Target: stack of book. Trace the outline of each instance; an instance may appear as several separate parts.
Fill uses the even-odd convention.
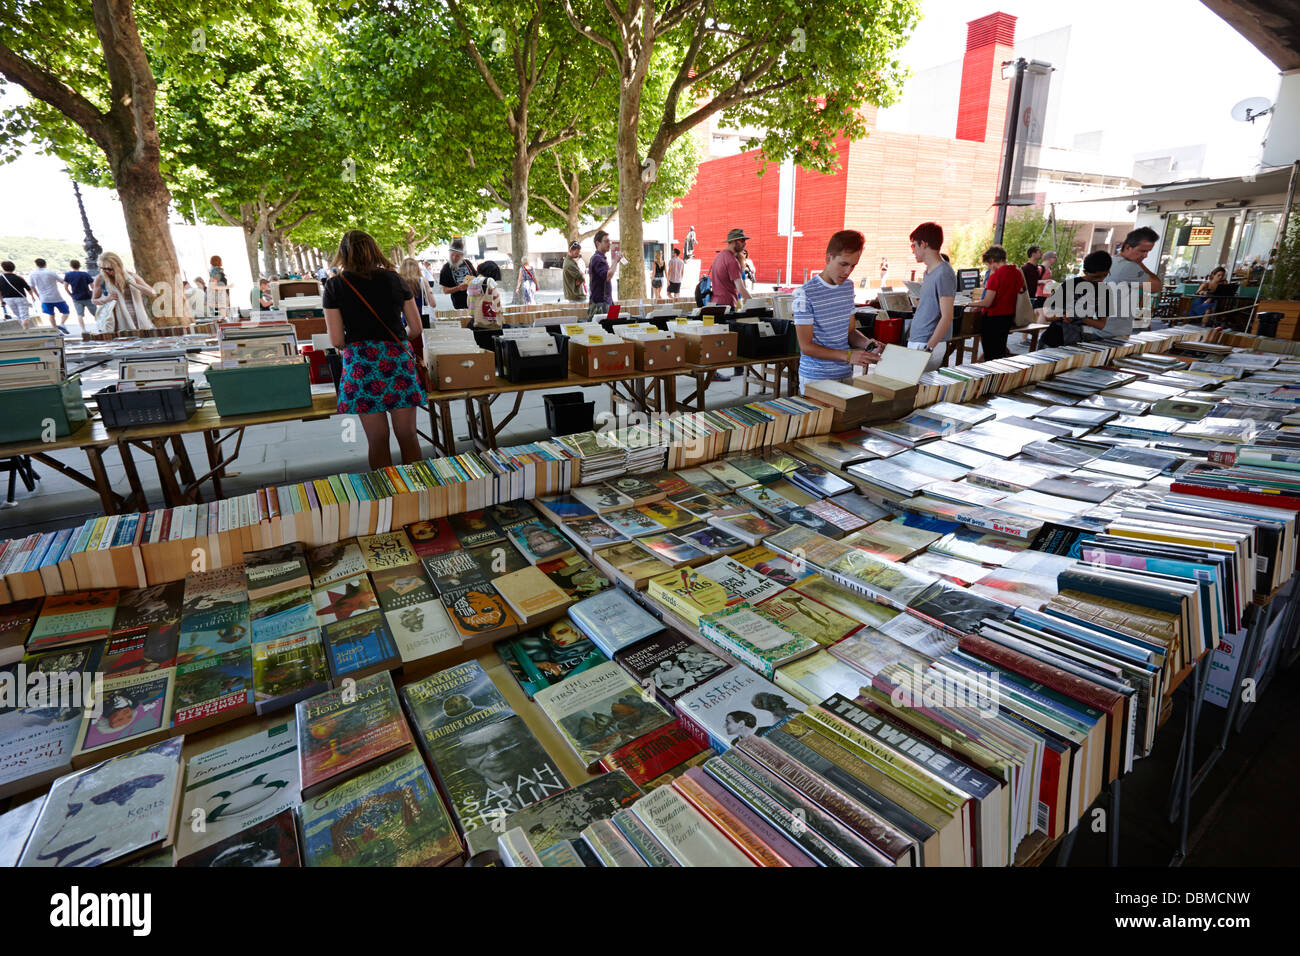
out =
[[[217,330],[220,358],[217,368],[224,369],[296,364],[301,362],[295,329],[286,321],[273,322],[219,323]]]
[[[38,330],[7,330],[0,333],[0,390],[62,384],[65,377],[64,341],[57,332],[45,333]]]

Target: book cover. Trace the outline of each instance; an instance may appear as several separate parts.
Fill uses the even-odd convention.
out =
[[[563,494],[538,498],[537,503],[538,507],[545,512],[557,522],[567,522],[574,519],[595,516],[595,511],[572,494]]]
[[[715,557],[732,554],[745,550],[748,546],[746,542],[720,529],[709,526],[704,526],[694,530],[685,530],[678,532],[677,537],[682,541],[711,557]]]
[[[313,628],[255,644],[252,651],[253,667],[254,703],[258,713],[267,713],[295,703],[299,700],[318,694],[329,688],[330,673],[319,631]]]
[[[625,536],[599,517],[592,516],[572,519],[561,526],[562,531],[577,543],[589,549],[602,547],[628,540]]]
[[[530,699],[541,689],[560,682],[572,673],[588,669],[607,660],[596,645],[582,634],[570,620],[562,618],[537,629],[496,644],[498,655]]]
[[[577,555],[541,563],[537,566],[549,579],[563,590],[573,600],[578,601],[612,587],[612,582],[586,559]]]
[[[12,603],[0,608],[0,665],[15,662],[21,658],[25,651],[25,645],[36,623],[43,600],[39,597]]]
[[[743,603],[700,618],[700,634],[769,678],[774,668],[783,663],[814,652],[819,648],[818,643],[810,638],[790,630],[775,615]]]
[[[109,638],[101,658],[100,667],[107,679],[169,668],[175,665],[180,634],[178,622],[171,622],[147,626]]]
[[[106,589],[47,596],[27,643],[28,652],[34,652],[64,645],[102,639],[108,636],[113,625],[119,593],[117,589]]]
[[[183,732],[190,725],[229,713],[234,716],[240,711],[253,706],[253,671],[251,645],[240,649],[201,658],[177,666],[172,726]]]
[[[508,635],[518,624],[505,601],[492,584],[482,581],[476,584],[459,587],[441,594],[441,600],[449,615],[453,625],[461,636],[462,641],[488,641]]]
[[[695,569],[682,568],[660,574],[648,580],[647,595],[682,618],[694,627],[701,616],[723,609],[739,599],[733,599],[722,585]]]
[[[496,847],[497,829],[504,831],[518,827],[528,834],[529,843],[539,852],[560,841],[580,838],[581,832],[597,820],[612,818],[617,811],[627,808],[643,793],[622,771],[613,771],[582,782],[571,788],[515,812],[495,827],[480,828],[466,837],[471,856]]]
[[[121,591],[113,624],[113,633],[117,633],[177,622],[181,619],[184,588],[183,580],[139,589]]]
[[[710,555],[696,547],[690,542],[670,533],[652,533],[636,538],[636,544],[672,567],[699,563],[708,559]]]
[[[252,641],[257,644],[281,639],[294,634],[318,628],[319,619],[308,594],[308,600],[272,613],[253,617],[251,623]],[[292,593],[301,596],[300,589]]]
[[[42,783],[68,768],[81,726],[84,706],[93,691],[93,676],[100,654],[100,647],[96,642],[69,646],[26,658],[28,693],[25,707],[17,709],[15,699],[0,703],[0,793],[10,793]],[[17,680],[17,665],[0,666],[0,681]],[[33,699],[42,688],[44,693]]]
[[[0,815],[0,867],[10,868],[16,866],[38,817],[46,797],[42,795]]]
[[[727,662],[696,642],[674,631],[666,630],[618,652],[614,659],[626,669],[634,682],[643,688],[652,688],[663,699],[672,700],[700,685],[730,666]]]
[[[114,758],[55,780],[18,865],[54,867],[93,866],[119,861],[144,850],[171,845],[175,820],[175,807],[181,775],[181,738],[175,737]]]
[[[753,514],[743,514],[723,517],[709,517],[708,524],[741,539],[751,546],[757,545],[765,538],[778,533],[788,526],[783,522]]]
[[[635,588],[643,587],[649,578],[669,570],[670,566],[634,543],[630,542],[623,545],[616,545],[600,550],[595,557],[609,566],[617,577]]]
[[[461,545],[447,518],[438,518],[430,520],[416,522],[405,526],[405,530],[413,550],[421,558],[459,549]]]
[[[407,753],[331,788],[302,804],[303,852],[308,867],[372,866],[441,866],[456,860],[464,853],[449,814],[422,760],[416,753]]]
[[[508,574],[532,566],[528,560],[514,547],[507,542],[499,542],[470,549],[465,552],[473,557],[485,579],[492,580],[501,575]]]
[[[765,576],[754,569],[746,566],[738,557],[722,557],[696,569],[699,575],[717,583],[727,595],[727,602],[710,610],[720,610],[722,606],[734,605],[741,602],[756,603],[781,592],[783,586],[771,577]]]
[[[683,867],[747,867],[757,865],[746,855],[721,831],[706,818],[674,787],[660,787],[634,803],[633,811]]]
[[[248,588],[244,565],[238,564],[205,572],[188,574],[185,579],[182,618],[223,607],[246,604],[248,600]]]
[[[620,534],[633,539],[645,535],[662,533],[664,529],[661,524],[636,509],[629,508],[624,510],[602,514],[602,519]]]
[[[662,623],[638,605],[629,595],[618,589],[611,589],[575,604],[569,610],[569,615],[579,629],[610,657],[619,650],[662,629]]]
[[[322,588],[366,573],[368,569],[360,547],[356,539],[349,539],[335,543],[324,545],[307,550],[306,554],[313,588]]]
[[[299,767],[294,722],[289,720],[192,757],[186,765],[179,829],[176,842],[177,856],[182,857],[227,840],[297,807],[300,801]]]
[[[539,519],[532,519],[508,525],[503,528],[510,541],[532,565],[573,554],[575,549],[565,536]]]
[[[637,786],[647,789],[650,783],[673,769],[695,758],[708,749],[697,741],[676,719],[619,748],[601,760],[600,765],[606,771],[623,770]]]
[[[688,730],[693,723],[708,738],[701,741],[721,753],[746,736],[763,733],[802,712],[805,705],[769,681],[746,668],[732,668],[679,698],[676,703],[677,709],[687,720]]]
[[[354,615],[345,620],[325,625],[323,629],[323,642],[330,671],[334,680],[341,681],[348,677],[357,678],[382,670],[387,670],[400,665],[400,656],[389,632],[383,614],[376,610],[367,613]]]
[[[411,605],[437,600],[437,592],[427,575],[422,564],[417,562],[407,566],[392,568],[372,573],[371,578],[372,586],[381,609],[387,612]]]
[[[360,537],[358,541],[367,568],[372,572],[409,565],[417,562],[419,558],[413,549],[404,531],[397,531]]]
[[[845,615],[797,590],[787,589],[778,594],[754,604],[755,608],[768,614],[781,623],[787,630],[811,639],[823,647],[828,647],[838,642],[859,628],[861,624],[853,618]]]
[[[166,730],[170,721],[175,674],[171,667],[158,671],[128,675],[105,681],[97,701],[92,700],[85,712],[76,750],[77,754],[93,751]]]
[[[311,584],[311,577],[302,544],[292,543],[245,554],[245,571],[250,599]]]
[[[792,586],[799,578],[790,559],[777,555],[770,549],[762,545],[758,545],[733,555],[734,560],[784,587]]]
[[[611,661],[586,671],[572,675],[560,684],[539,691],[534,698],[586,766],[592,767],[614,750],[671,721],[673,717],[632,681],[623,669]]]
[[[602,484],[592,486],[573,488],[570,495],[581,505],[598,514],[602,514],[632,507],[634,503],[633,499],[617,490]]]
[[[292,809],[285,809],[281,813],[176,860],[176,867],[298,867],[302,866],[295,814]]]
[[[774,683],[808,706],[813,706],[835,693],[856,697],[863,684],[868,682],[863,673],[824,650],[799,660],[793,661],[777,669],[774,674]]]
[[[395,609],[384,611],[384,617],[403,664],[419,661],[437,654],[461,648],[461,635],[454,626],[446,609],[437,595],[430,600],[418,603],[406,604]]]
[[[304,798],[315,794],[343,779],[409,748],[414,741],[402,715],[390,675],[386,671],[358,680],[355,684],[329,691],[296,704],[296,725],[300,780]]]
[[[690,525],[698,520],[694,514],[668,501],[660,501],[638,506],[635,510],[660,525],[662,530],[673,530]]]
[[[316,614],[320,625],[325,626],[378,611],[380,606],[368,575],[363,574],[316,590],[312,596]]]
[[[487,517],[483,510],[478,510],[448,516],[448,521],[462,548],[471,548],[505,541],[505,537],[499,527]]]
[[[494,586],[499,594],[506,600],[520,623],[526,626],[545,621],[561,614],[572,602],[568,595],[535,566],[530,566],[495,579]]]
[[[495,572],[489,572],[484,570],[475,556],[475,551],[462,549],[421,559],[425,571],[437,593],[441,595],[453,590],[489,581]],[[503,543],[492,547],[508,550]]]

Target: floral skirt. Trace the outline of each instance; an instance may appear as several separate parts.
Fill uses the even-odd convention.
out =
[[[426,400],[420,389],[412,354],[409,348],[395,342],[362,342],[346,345],[342,351],[342,373],[339,385],[338,412],[344,414],[366,414],[387,412],[397,408],[418,407]]]

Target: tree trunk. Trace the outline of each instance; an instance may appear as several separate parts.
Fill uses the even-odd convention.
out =
[[[528,205],[529,199],[528,186],[531,164],[527,154],[527,145],[522,142],[517,142],[514,157],[510,187],[511,253],[514,267],[518,271],[526,261],[529,247],[528,224]]]
[[[170,194],[162,180],[156,162],[151,167],[139,168],[141,164],[114,164],[115,186],[121,202],[133,259],[140,277],[154,288],[156,297],[148,304],[156,326],[188,325],[193,322],[183,295],[183,277],[171,238],[168,217]]]
[[[270,230],[266,230],[261,233],[262,251],[262,267],[259,271],[261,275],[268,276],[275,272],[274,251],[274,237]],[[260,275],[254,274],[253,278],[255,283]]]
[[[258,236],[255,230],[245,225],[243,232],[250,273],[255,283],[259,274],[258,257]]]
[[[624,81],[620,97],[617,137],[617,164],[619,177],[618,210],[621,251],[625,261],[619,272],[619,299],[644,298],[645,294],[642,209],[644,204],[644,185],[641,179],[638,133],[642,83],[634,79]]]

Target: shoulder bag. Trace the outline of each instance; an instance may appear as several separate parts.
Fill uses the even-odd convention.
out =
[[[1022,287],[1018,294],[1014,316],[1014,325],[1018,328],[1023,328],[1035,322],[1037,317],[1029,295],[1023,274],[1018,270]]]

